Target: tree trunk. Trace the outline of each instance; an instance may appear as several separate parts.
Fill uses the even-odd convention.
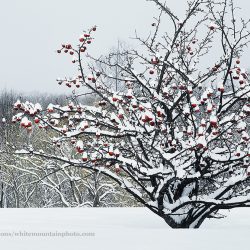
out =
[[[167,215],[160,216],[164,219],[164,220],[171,228],[176,229],[185,229],[190,228],[194,229],[199,228],[207,217],[208,213],[203,213],[202,215],[197,218],[192,217],[188,217],[182,220],[173,219],[171,216]],[[175,218],[177,216],[176,214]]]

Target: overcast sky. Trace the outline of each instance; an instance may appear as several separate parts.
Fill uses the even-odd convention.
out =
[[[77,42],[82,30],[96,24],[98,28],[95,41],[91,46],[90,53],[97,55],[107,53],[112,47],[116,45],[118,39],[132,43],[128,38],[133,36],[135,29],[141,34],[146,34],[154,16],[158,13],[153,3],[142,0],[30,0],[1,0],[0,17],[0,30],[1,34],[0,45],[0,88],[14,89],[20,91],[31,92],[35,91],[44,92],[55,92],[70,91],[58,87],[55,81],[56,77],[61,77],[73,75],[75,71],[73,65],[66,56],[58,55],[55,52],[62,42]],[[167,0],[166,2],[177,15],[182,16],[185,8],[186,0]],[[250,1],[246,0],[235,0],[235,3],[242,8],[242,16],[249,19],[250,7]],[[244,62],[247,63],[250,54],[248,49],[244,57]]]

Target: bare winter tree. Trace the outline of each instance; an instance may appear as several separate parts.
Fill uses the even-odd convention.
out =
[[[16,152],[20,154],[33,155],[44,158],[53,159],[75,167],[102,174],[114,180],[141,203],[165,220],[167,224],[174,228],[198,228],[206,218],[219,218],[218,210],[250,206],[249,182],[250,178],[249,159],[249,140],[250,90],[247,73],[241,63],[242,54],[249,41],[248,23],[237,17],[237,10],[232,0],[215,1],[211,0],[197,0],[189,1],[185,16],[180,20],[165,4],[157,0],[152,0],[160,10],[160,15],[152,22],[150,35],[145,39],[135,35],[141,46],[138,50],[123,51],[119,56],[125,59],[118,63],[116,52],[93,60],[104,68],[119,68],[119,74],[111,75],[86,62],[90,56],[85,52],[93,41],[94,27],[82,34],[76,47],[70,44],[65,44],[56,52],[76,56],[71,60],[78,66],[79,74],[71,79],[58,79],[58,83],[74,88],[72,97],[67,106],[51,105],[44,109],[31,103],[16,102],[15,109],[19,111],[14,118],[19,119],[23,128],[32,131],[35,125],[52,130],[54,135],[50,143],[46,142],[42,148],[27,147]],[[80,103],[78,97],[93,92],[101,98],[97,106],[85,106]],[[109,82],[115,79],[124,85],[124,91],[116,91],[109,87]],[[65,150],[52,153],[45,150],[54,144],[58,147],[63,146]],[[86,86],[90,91],[78,95],[76,89]]]
[[[0,157],[1,168],[0,170],[1,182],[4,184],[2,190],[1,207],[13,207],[17,208],[22,207],[87,207],[126,206],[135,204],[129,196],[124,193],[124,191],[115,185],[114,181],[109,179],[100,173],[90,172],[90,171],[72,167],[68,164],[61,165],[54,160],[45,160],[34,157],[30,158],[25,156],[13,156],[11,160],[3,159],[9,155],[5,155],[5,157]]]

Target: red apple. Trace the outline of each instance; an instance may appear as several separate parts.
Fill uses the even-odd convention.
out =
[[[37,117],[35,117],[34,121],[37,125],[40,121],[41,120]]]
[[[149,74],[153,75],[155,73],[153,69],[151,69],[150,71],[149,69]]]

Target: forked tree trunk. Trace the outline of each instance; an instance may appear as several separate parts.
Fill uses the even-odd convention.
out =
[[[191,228],[189,229],[194,228],[192,229],[198,228],[200,227],[203,221],[194,221],[196,222],[185,221],[185,220],[180,222],[176,222],[173,220],[168,219],[170,218],[164,218],[165,221],[171,228],[176,229],[186,229]]]
[[[208,211],[204,211],[204,212],[200,214],[198,218],[195,218],[191,216],[187,216],[187,217],[181,220],[182,215],[178,216],[179,215],[171,216],[167,215],[163,215],[161,216],[164,220],[171,228],[176,229],[186,229],[190,228],[196,229],[194,228],[199,228],[208,216],[210,214]]]

